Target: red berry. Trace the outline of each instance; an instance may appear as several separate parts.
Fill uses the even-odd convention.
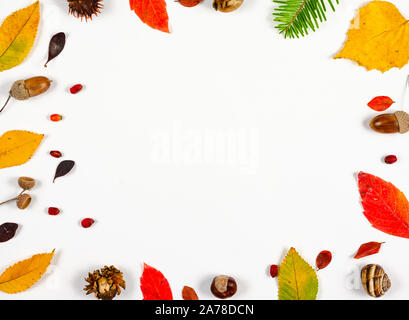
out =
[[[398,156],[393,155],[389,155],[384,158],[385,163],[389,164],[393,164],[394,163],[398,160],[397,157]]]
[[[59,209],[55,207],[49,207],[48,210],[48,214],[51,215],[55,216],[59,214],[60,213],[60,209]]]
[[[52,150],[54,151],[50,151],[50,155],[53,157],[58,158],[62,157],[62,153],[60,151]]]
[[[77,84],[72,87],[70,89],[71,94],[76,94],[82,90],[83,88],[84,87],[80,84]]]
[[[93,219],[89,218],[86,218],[82,220],[81,223],[82,227],[87,228],[91,227],[94,223],[95,221]]]
[[[270,268],[270,273],[271,277],[275,278],[278,274],[278,266],[276,265],[271,265]]]
[[[61,121],[63,117],[61,115],[57,114],[53,114],[50,116],[50,120],[55,122],[60,121]]]

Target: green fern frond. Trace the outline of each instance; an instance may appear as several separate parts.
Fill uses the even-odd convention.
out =
[[[275,21],[279,23],[276,27],[285,37],[293,38],[308,35],[308,30],[316,31],[319,27],[319,22],[321,23],[326,20],[326,8],[324,0],[273,0],[273,2],[280,4],[274,11]],[[339,4],[339,0],[326,0],[335,12],[335,8],[333,2]]]

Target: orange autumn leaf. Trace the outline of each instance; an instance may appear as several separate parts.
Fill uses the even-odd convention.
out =
[[[130,7],[138,16],[141,20],[143,22],[150,26],[151,28],[159,30],[163,32],[170,33],[168,23],[169,19],[166,7],[166,2],[163,0],[130,0]]]
[[[342,50],[334,57],[335,59],[342,58],[354,60],[360,65],[365,67],[369,70],[376,69],[383,72],[387,71],[395,67],[401,68],[407,64],[409,60],[409,25],[408,21],[399,11],[394,4],[386,1],[373,1],[361,8],[356,16],[351,22],[351,26],[348,32],[348,38]]]
[[[18,293],[26,290],[36,283],[42,276],[46,271],[49,265],[54,254],[55,249],[51,253],[37,254],[28,259],[21,261],[6,269],[0,277],[0,291],[11,294]]]
[[[30,159],[40,144],[44,136],[45,135],[33,133],[28,131],[13,130],[5,133],[0,137],[0,169],[19,165],[23,164],[30,160]]]
[[[0,28],[0,71],[8,70],[22,63],[32,49],[36,36],[40,18],[40,5],[38,0],[35,3],[28,7],[15,12],[8,16],[4,21]]]
[[[400,237],[409,238],[409,203],[404,194],[390,182],[387,182],[378,177],[364,172],[359,172],[358,179],[359,189],[362,201],[362,205],[364,209],[364,214],[373,227],[388,234]]]
[[[199,299],[194,289],[190,287],[186,286],[185,285],[182,291],[182,294],[183,300],[199,300]]]

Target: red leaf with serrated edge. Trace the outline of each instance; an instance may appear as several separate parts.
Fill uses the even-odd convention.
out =
[[[162,273],[154,268],[144,263],[144,268],[142,276],[140,279],[140,284],[142,293],[144,298],[143,300],[173,300],[172,292],[168,282]]]
[[[354,259],[358,259],[371,255],[375,254],[379,252],[381,247],[383,243],[375,242],[367,242],[369,243],[362,244],[354,257]]]
[[[170,33],[168,23],[169,19],[166,7],[166,2],[163,0],[130,0],[130,7],[138,16],[141,20],[152,28],[168,33]]]
[[[385,181],[380,178],[370,174],[362,172],[359,172],[358,179],[359,189],[362,201],[362,205],[364,209],[364,214],[374,228],[391,235],[400,237],[409,238],[409,205],[408,201],[403,193],[391,183]]]
[[[371,100],[368,104],[368,106],[372,109],[376,111],[384,111],[388,109],[394,102],[392,99],[386,96],[378,96]]]

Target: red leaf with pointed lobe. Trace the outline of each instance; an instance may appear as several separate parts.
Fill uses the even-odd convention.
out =
[[[394,102],[392,99],[386,96],[378,96],[371,100],[368,104],[368,106],[372,109],[376,111],[384,111],[388,109]]]
[[[150,266],[144,263],[144,268],[142,276],[140,280],[140,284],[142,292],[144,299],[142,300],[173,300],[172,292],[167,280],[161,272]]]
[[[143,22],[150,26],[151,28],[159,30],[163,32],[170,33],[168,23],[169,19],[166,7],[166,2],[163,0],[130,0],[130,7],[138,16],[141,20]]]
[[[380,250],[381,247],[383,243],[375,242],[367,242],[369,243],[362,244],[354,257],[354,259],[359,259],[370,255],[377,254]]]
[[[361,171],[358,176],[358,184],[365,216],[374,228],[391,235],[405,238],[409,238],[409,203],[404,194],[390,182],[387,182],[378,177]]]

